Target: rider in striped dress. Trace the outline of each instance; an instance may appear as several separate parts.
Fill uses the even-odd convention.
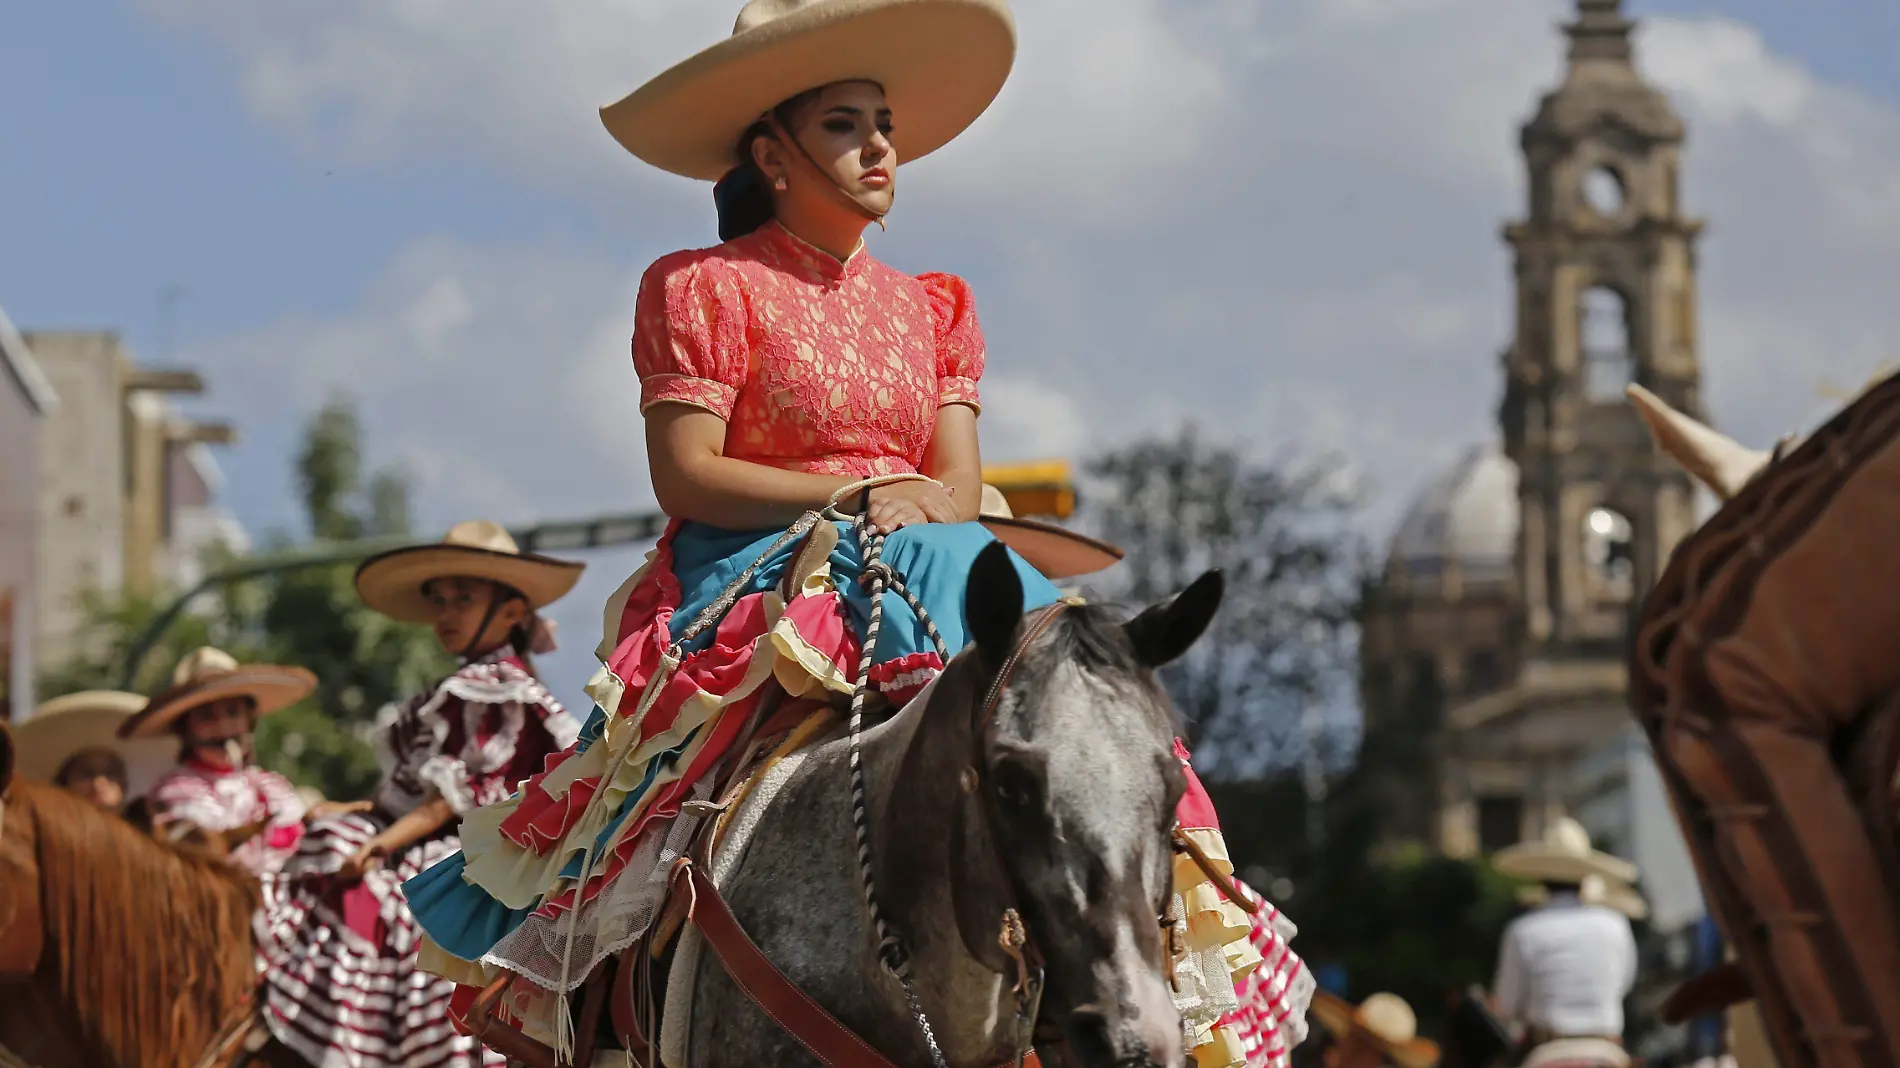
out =
[[[269,914],[264,1018],[277,1040],[319,1068],[470,1068],[503,1062],[451,1028],[447,1013],[454,985],[415,968],[419,931],[399,890],[400,884],[460,849],[454,825],[465,812],[503,799],[576,737],[578,726],[534,674],[531,655],[552,648],[536,612],[571,588],[581,566],[521,552],[498,525],[477,520],[456,526],[442,543],[402,549],[371,559],[358,571],[357,586],[366,604],[398,620],[431,623],[444,648],[463,657],[461,668],[428,690],[384,711],[377,734],[386,773],[374,797],[315,820],[283,870],[291,891]]]

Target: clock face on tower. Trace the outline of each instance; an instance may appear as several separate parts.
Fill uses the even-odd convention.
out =
[[[1582,192],[1584,201],[1594,213],[1601,217],[1610,218],[1620,213],[1624,205],[1625,191],[1621,176],[1608,166],[1597,166],[1586,172],[1582,182]]]

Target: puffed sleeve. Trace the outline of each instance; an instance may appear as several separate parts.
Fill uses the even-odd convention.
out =
[[[643,276],[636,302],[633,357],[642,386],[641,412],[661,402],[679,402],[702,408],[729,420],[737,393],[744,384],[748,368],[747,323],[744,294],[736,275],[719,262],[697,253],[681,253],[658,260]]]
[[[934,324],[940,389],[939,405],[964,404],[980,410],[979,383],[985,364],[985,346],[969,286],[961,277],[945,274],[927,274],[919,277],[927,295]]]

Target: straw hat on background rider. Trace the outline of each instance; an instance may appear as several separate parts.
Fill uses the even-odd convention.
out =
[[[1539,838],[1505,848],[1493,857],[1493,866],[1500,874],[1545,886],[1580,888],[1592,877],[1609,883],[1634,884],[1639,875],[1635,864],[1593,848],[1586,829],[1573,818],[1564,817],[1553,821]]]
[[[508,638],[523,657],[552,650],[552,630],[536,613],[572,590],[586,565],[522,551],[508,531],[495,522],[478,518],[454,525],[440,541],[390,550],[363,561],[355,575],[356,590],[367,607],[399,621],[432,625],[445,651],[468,658],[496,631]]]
[[[1310,1009],[1311,1016],[1333,1040],[1325,1055],[1326,1068],[1375,1068],[1386,1063],[1403,1068],[1431,1068],[1438,1063],[1440,1052],[1435,1042],[1418,1036],[1416,1014],[1408,1003],[1393,993],[1373,993],[1357,1006],[1328,991],[1315,993]]]
[[[186,756],[197,756],[216,766],[237,763],[227,747],[235,742],[247,762],[257,719],[296,703],[314,691],[318,680],[305,668],[267,664],[243,664],[222,650],[206,646],[187,654],[174,669],[171,686],[146,702],[117,729],[120,738],[148,738],[174,734],[182,739]]]
[[[1649,908],[1646,900],[1636,887],[1628,883],[1599,876],[1588,876],[1578,887],[1579,898],[1585,904],[1600,905],[1621,913],[1634,922],[1648,919]],[[1552,897],[1550,887],[1540,883],[1520,887],[1516,896],[1520,904],[1529,907],[1538,907],[1549,903]]]
[[[176,757],[175,747],[159,739],[125,740],[118,736],[119,727],[148,702],[143,695],[118,691],[85,691],[55,698],[39,705],[32,716],[14,728],[20,774],[29,779],[52,783],[86,797],[110,811],[120,811],[128,800],[142,795]]]

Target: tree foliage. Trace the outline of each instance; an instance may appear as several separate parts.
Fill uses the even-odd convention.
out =
[[[1354,616],[1363,551],[1350,525],[1359,503],[1347,467],[1336,457],[1276,464],[1252,460],[1233,447],[1206,443],[1192,427],[1173,437],[1147,440],[1106,453],[1088,465],[1090,514],[1100,535],[1128,551],[1113,593],[1140,605],[1172,596],[1210,567],[1223,569],[1227,590],[1221,611],[1205,637],[1188,656],[1162,673],[1186,721],[1186,736],[1200,770],[1209,777],[1242,777],[1287,768],[1306,754],[1303,720],[1310,709],[1343,706],[1348,701],[1355,650]]]
[[[193,648],[214,644],[244,661],[285,663],[306,667],[319,677],[313,698],[264,718],[258,732],[259,761],[335,798],[366,797],[381,773],[367,740],[379,709],[416,691],[454,667],[426,630],[392,621],[364,607],[354,592],[352,564],[338,564],[289,570],[224,586],[172,622],[142,662],[134,687],[149,694],[169,685],[172,665]],[[310,422],[294,470],[310,538],[322,543],[408,534],[408,488],[401,474],[388,470],[365,475],[360,426],[352,404],[341,396],[328,402]],[[134,644],[176,594],[168,591],[152,596],[94,597],[88,604],[84,655],[43,677],[42,689],[49,695],[114,684]]]

